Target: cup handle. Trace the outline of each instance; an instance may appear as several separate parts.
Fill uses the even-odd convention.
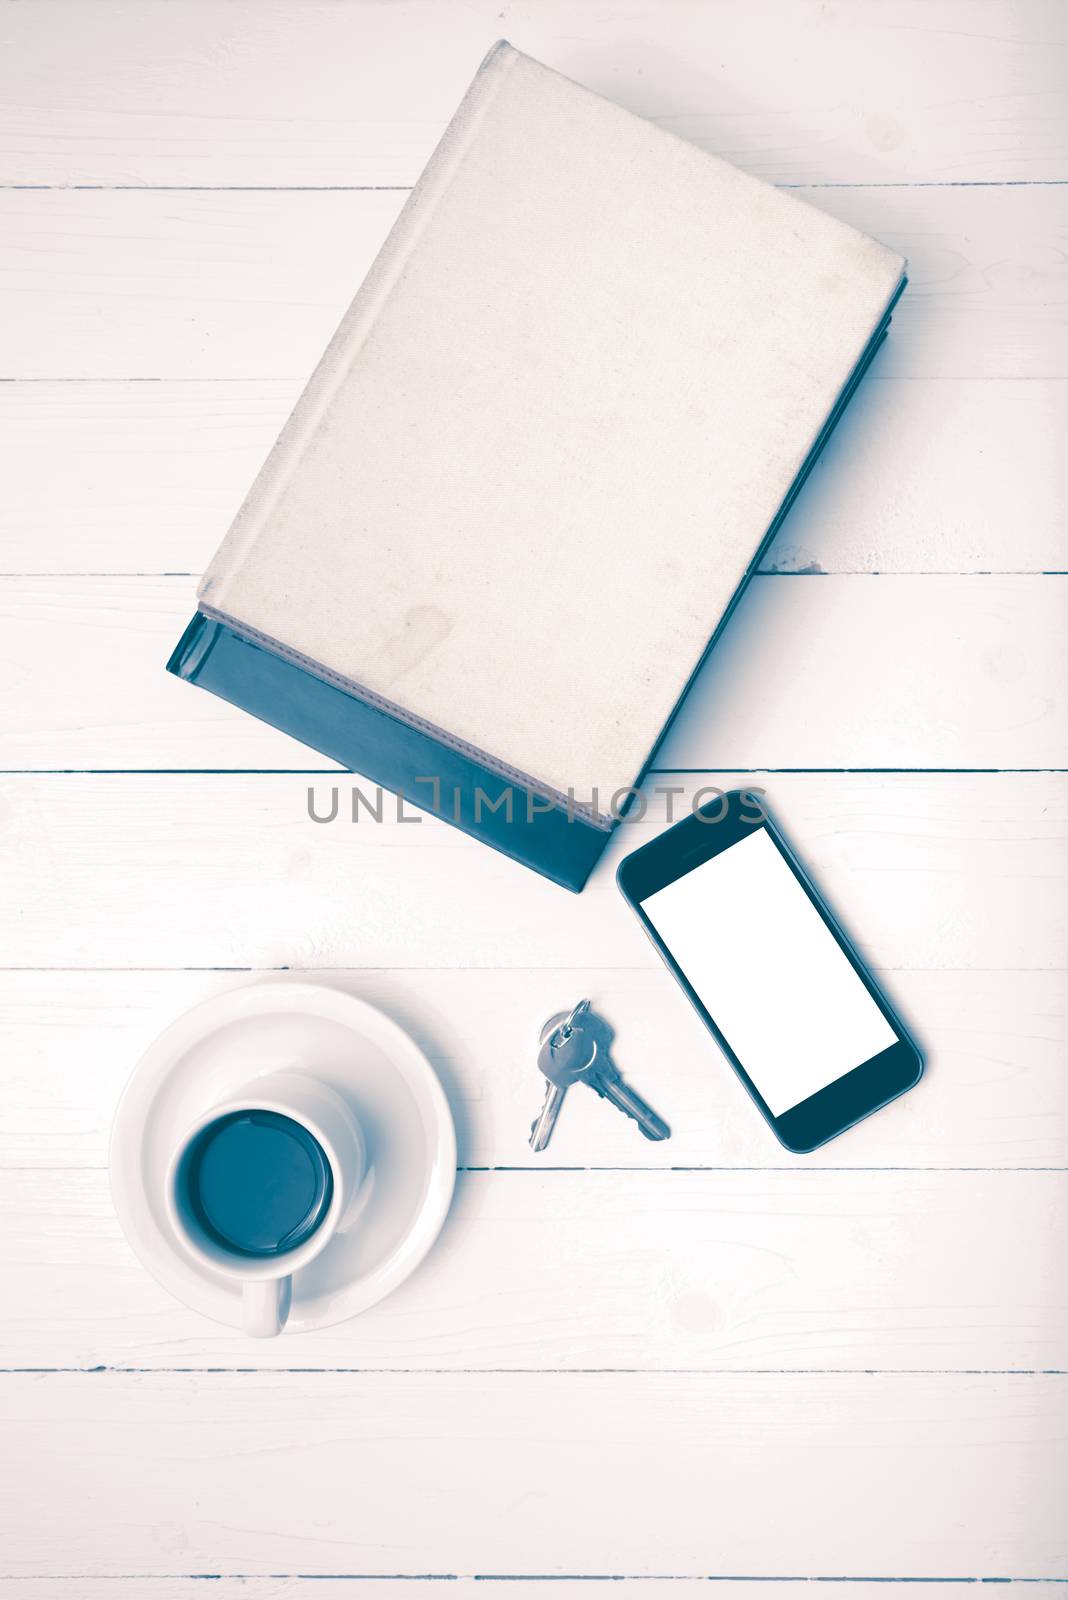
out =
[[[245,1333],[250,1337],[265,1338],[277,1336],[284,1327],[290,1310],[292,1291],[292,1276],[244,1282],[243,1291],[243,1321]]]

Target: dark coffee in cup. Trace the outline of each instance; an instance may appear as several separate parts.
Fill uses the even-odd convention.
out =
[[[301,1123],[278,1112],[259,1108],[228,1112],[201,1129],[184,1153],[177,1184],[192,1214],[208,1239],[227,1251],[251,1259],[268,1259],[297,1249],[313,1235],[329,1211],[333,1194],[333,1178],[330,1164],[320,1142]]]

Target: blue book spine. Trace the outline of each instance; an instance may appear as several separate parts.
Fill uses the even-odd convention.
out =
[[[504,777],[472,758],[234,631],[224,623],[197,612],[167,662],[168,671],[245,710],[426,811],[430,812],[573,892],[580,892],[611,835],[611,826],[597,826],[575,810]]]

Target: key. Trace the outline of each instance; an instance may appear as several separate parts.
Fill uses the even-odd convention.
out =
[[[538,1065],[546,1079],[545,1095],[541,1111],[531,1126],[530,1145],[538,1153],[547,1147],[570,1085],[585,1074],[595,1059],[597,1048],[596,1043],[581,1027],[578,1020],[588,1008],[590,1002],[583,1000],[569,1013],[555,1015],[542,1029]]]
[[[613,1033],[606,1021],[593,1012],[588,1001],[583,1000],[569,1013],[556,1013],[542,1028],[538,1065],[548,1080],[545,1103],[531,1131],[531,1145],[537,1150],[544,1149],[550,1138],[567,1090],[573,1082],[585,1082],[599,1095],[636,1122],[643,1135],[652,1142],[670,1138],[670,1128],[635,1091],[624,1082],[621,1072],[611,1063],[610,1048]]]
[[[529,1143],[534,1152],[541,1152],[547,1147],[560,1112],[566,1092],[566,1088],[547,1080],[543,1104],[539,1116],[532,1122]]]
[[[610,1052],[612,1030],[604,1020],[588,1009],[582,1019],[582,1028],[590,1032],[596,1049],[584,1081],[602,1097],[636,1122],[643,1135],[651,1141],[660,1141],[671,1137],[670,1128],[635,1091],[624,1082],[622,1074],[612,1062]]]
[[[670,1126],[632,1089],[624,1082],[617,1069],[596,1063],[586,1080],[592,1089],[637,1123],[639,1130],[649,1141],[660,1141],[671,1137]]]
[[[556,1015],[542,1028],[538,1065],[546,1079],[545,1096],[541,1110],[531,1127],[530,1142],[532,1148],[540,1153],[548,1145],[567,1091],[573,1081],[587,1070],[596,1052],[596,1045],[576,1031],[576,1021],[590,1003],[584,999],[571,1012]]]

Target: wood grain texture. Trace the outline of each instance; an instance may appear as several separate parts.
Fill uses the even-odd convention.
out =
[[[645,819],[621,825],[583,895],[575,897],[436,819],[364,821],[318,824],[308,819],[308,780],[298,775],[8,776],[0,785],[0,822],[6,855],[4,902],[14,910],[0,922],[0,967],[441,967],[586,966],[656,968],[659,959],[620,900],[612,875],[619,858],[663,825],[668,799],[651,804]],[[730,773],[679,781],[688,792],[744,782],[761,784],[789,836],[873,967],[1062,969],[1068,967],[1066,785],[1057,775],[776,774],[773,780]],[[671,802],[684,814],[686,794]]]
[[[318,972],[315,980],[339,987],[386,1011],[418,1041],[447,1088],[456,1125],[460,1167],[797,1168],[1042,1168],[1068,1165],[1068,986],[1062,971],[1034,972],[900,969],[878,975],[924,1044],[928,1069],[919,1087],[811,1157],[791,1155],[775,1141],[668,973],[657,964],[641,970],[598,969],[594,946],[587,967]],[[110,1122],[123,1084],[147,1046],[175,1017],[212,994],[279,974],[216,972],[19,972],[0,972],[0,1028],[6,1041],[4,1117],[0,1118],[0,1168],[104,1168]],[[670,1121],[673,1136],[665,1145],[651,1144],[589,1093],[571,1095],[545,1159],[532,1154],[526,1136],[540,1096],[532,1052],[538,1028],[551,1013],[585,994],[590,995],[615,1028],[613,1055],[627,1076]]]
[[[663,0],[577,7],[572,0],[475,0],[462,6],[423,0],[383,5],[265,0],[220,6],[157,0],[132,8],[118,0],[62,0],[5,8],[0,93],[6,102],[0,181],[39,184],[311,185],[412,184],[485,52],[503,30],[515,45],[644,116],[762,176],[788,182],[1030,181],[1063,178],[1068,144],[1061,72],[1066,37],[1063,13],[1047,0],[971,5],[965,0],[900,0],[892,7],[860,0],[839,12],[809,0],[785,6],[775,0]]]
[[[0,192],[0,379],[308,379],[404,201],[399,192],[103,192],[17,191]],[[872,369],[883,377],[974,378],[1062,378],[1068,376],[1068,324],[1063,314],[1068,282],[1068,225],[1057,187],[800,189],[796,192],[907,256],[911,281],[894,315],[892,332]]]
[[[1061,1486],[1068,1463],[1068,1378],[1056,1376],[544,1374],[321,1374],[282,1385],[270,1374],[125,1374],[8,1376],[0,1379],[8,1420],[0,1476],[4,1565],[9,1574],[231,1572],[707,1574],[783,1576],[826,1571],[868,1576],[1056,1576],[1068,1569]],[[62,1543],[41,1541],[39,1516],[44,1505],[65,1507]],[[51,1449],[34,1448],[44,1429]]]
[[[1062,513],[1068,482],[1062,439],[1068,434],[1068,380],[884,380],[871,376],[860,386],[764,563],[764,570],[790,572],[1036,572],[1068,569],[1068,533]],[[185,381],[150,384],[49,382],[0,385],[0,433],[5,455],[5,492],[0,504],[0,561],[6,574],[202,572],[299,394],[297,380],[226,383]]]
[[[655,758],[658,769],[897,767],[1068,767],[1068,576],[883,576],[792,577],[761,575],[753,580]],[[188,578],[0,579],[0,622],[5,678],[0,694],[7,729],[1,761],[7,769],[331,769],[337,764],[207,693],[197,693],[162,670],[195,607],[195,583]],[[863,693],[847,694],[842,663]]]
[[[827,1172],[818,1169],[792,1172],[495,1171],[462,1174],[444,1234],[417,1273],[384,1303],[335,1328],[248,1345],[248,1339],[182,1307],[150,1278],[121,1237],[103,1172],[31,1171],[0,1173],[0,1271],[16,1314],[0,1326],[0,1368],[205,1368],[420,1370],[948,1371],[1064,1369],[1068,1334],[1068,1215],[1061,1203],[1064,1171],[1011,1172]]]

